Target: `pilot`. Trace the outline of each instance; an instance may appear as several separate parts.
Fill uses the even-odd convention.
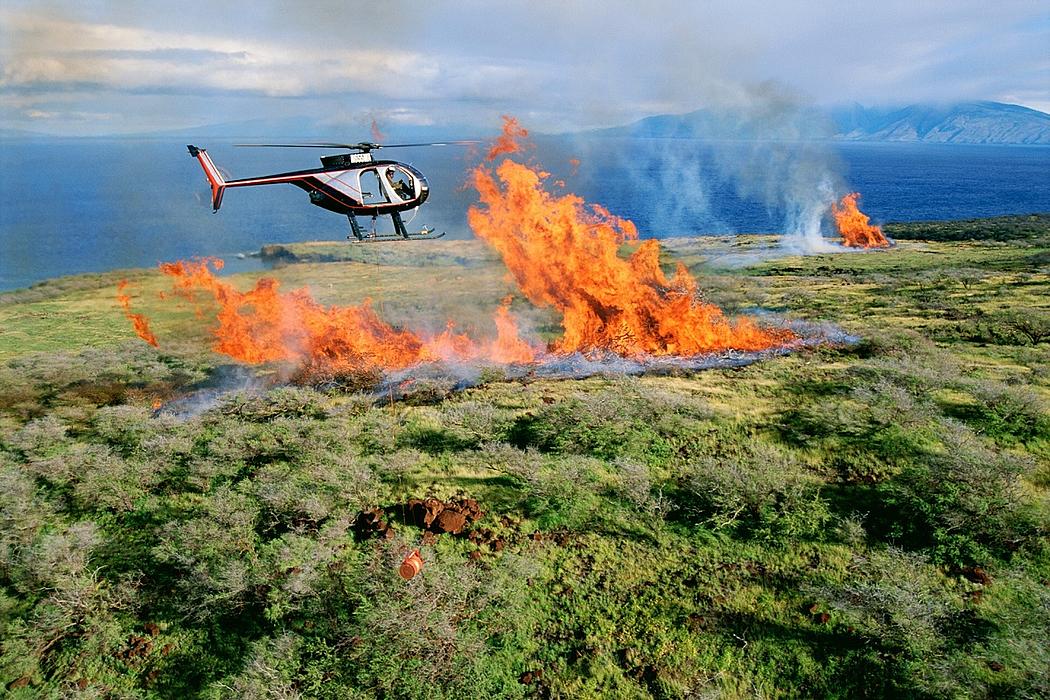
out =
[[[406,201],[410,199],[414,196],[414,192],[411,186],[404,178],[399,176],[395,168],[391,166],[386,169],[386,177],[388,182],[394,191],[401,199]]]

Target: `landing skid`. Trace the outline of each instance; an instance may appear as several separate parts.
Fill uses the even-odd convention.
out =
[[[394,212],[390,214],[395,230],[389,233],[378,233],[375,228],[376,216],[372,217],[372,228],[369,232],[363,230],[354,214],[347,214],[351,229],[351,235],[347,236],[348,241],[363,243],[389,241],[403,241],[436,239],[445,236],[445,232],[435,234],[433,229],[424,228],[418,232],[408,232],[399,212]]]
[[[357,239],[352,236],[347,236],[348,240],[353,243],[358,244],[384,242],[400,242],[422,240],[433,240],[441,238],[445,236],[445,232],[434,234],[424,234],[420,232],[413,232],[404,237],[393,233],[378,234],[374,236],[367,234],[362,239]]]

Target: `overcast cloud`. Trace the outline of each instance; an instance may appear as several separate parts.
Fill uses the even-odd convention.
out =
[[[534,128],[553,131],[619,124],[653,113],[687,111],[746,99],[755,84],[773,80],[810,103],[900,104],[913,101],[1000,100],[1050,111],[1050,11],[1043,1],[877,2],[600,2],[593,0],[510,2],[177,2],[27,2],[7,0],[0,11],[0,127],[77,134],[149,131],[252,118],[326,114],[348,119],[415,124],[454,123],[491,127],[500,113],[513,112]]]

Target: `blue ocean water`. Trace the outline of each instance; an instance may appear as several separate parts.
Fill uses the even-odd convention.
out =
[[[346,219],[309,205],[305,193],[287,184],[229,191],[219,214],[211,214],[207,184],[196,161],[189,157],[181,140],[69,140],[0,142],[0,289],[13,289],[65,274],[154,265],[161,261],[204,255],[223,257],[231,271],[261,266],[258,261],[237,259],[237,254],[256,251],[265,243],[324,239],[345,240]],[[656,142],[642,140],[545,138],[526,154],[551,172],[551,181],[564,180],[564,188],[636,222],[643,237],[784,230],[784,211],[757,192],[745,192],[713,164],[732,160],[734,146],[717,147],[692,141]],[[863,193],[862,207],[877,222],[961,218],[1050,211],[1050,147],[901,144],[836,144],[827,146],[836,173],[851,188]],[[438,148],[395,152],[427,174],[433,193],[409,228],[429,225],[448,232],[450,238],[470,236],[465,214],[477,196],[465,183],[478,155],[465,149]],[[204,142],[216,163],[236,178],[313,167],[319,154],[297,149],[238,149],[225,142]],[[764,150],[747,145],[747,155],[761,167]]]

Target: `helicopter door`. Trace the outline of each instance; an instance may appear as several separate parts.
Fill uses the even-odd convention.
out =
[[[359,182],[362,195],[362,203],[365,205],[379,205],[387,203],[390,201],[375,169],[367,169],[360,172]]]

